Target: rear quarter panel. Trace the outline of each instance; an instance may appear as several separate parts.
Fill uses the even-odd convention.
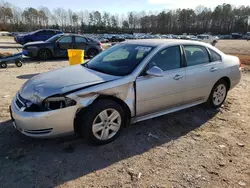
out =
[[[241,74],[240,61],[238,57],[229,55],[225,55],[223,59],[225,66],[225,67],[229,72],[228,76],[230,80],[231,84],[231,85],[230,89],[234,88],[240,81],[241,77]]]

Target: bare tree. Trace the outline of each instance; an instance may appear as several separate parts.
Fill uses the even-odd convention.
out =
[[[128,12],[127,15],[123,14],[118,14],[112,15],[106,11],[102,13],[98,11],[90,12],[87,10],[75,12],[70,9],[66,10],[63,8],[57,8],[52,11],[46,7],[40,7],[38,10],[32,7],[28,7],[23,10],[9,3],[1,1],[0,4],[0,30],[21,31],[28,31],[41,28],[55,28],[63,30],[63,31],[78,32],[80,27],[81,32],[96,32],[100,33],[105,32],[120,32],[120,31],[132,33],[132,32],[161,33],[163,34],[172,33],[180,34],[185,33],[198,33],[211,32],[215,34],[229,34],[233,32],[237,32],[246,33],[250,28],[250,6],[244,6],[236,7],[229,4],[218,5],[214,10],[201,5],[193,9],[187,9],[165,10],[160,12],[156,11],[149,11],[147,14],[145,11],[137,12]]]

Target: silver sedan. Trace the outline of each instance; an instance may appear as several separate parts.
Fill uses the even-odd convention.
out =
[[[127,41],[113,46],[84,64],[68,67],[37,75],[26,82],[13,99],[10,109],[14,127],[22,133],[28,136],[43,138],[53,137],[73,133],[77,133],[94,143],[105,144],[115,139],[120,133],[124,126],[194,106],[203,103],[207,103],[213,108],[219,108],[225,100],[229,90],[233,88],[239,83],[241,76],[241,65],[238,58],[223,53],[211,45],[202,42],[164,39]]]

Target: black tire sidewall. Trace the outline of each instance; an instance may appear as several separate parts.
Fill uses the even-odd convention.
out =
[[[51,54],[50,50],[46,49],[41,49],[38,53],[38,55],[39,59],[45,61],[50,59],[51,58]],[[48,53],[47,58],[42,57],[42,53]]]
[[[81,135],[89,142],[96,145],[101,145],[109,143],[116,139],[120,134],[125,124],[125,114],[123,109],[119,104],[112,100],[99,100],[95,102],[90,106],[88,107],[87,112],[83,113],[85,114],[81,114],[80,122],[81,126]],[[120,129],[119,130],[116,134],[116,135],[109,139],[104,141],[102,140],[97,139],[94,135],[92,131],[92,125],[94,120],[99,113],[106,109],[110,109],[108,108],[112,108],[116,110],[120,113],[121,117],[122,120]]]
[[[7,63],[3,62],[1,64],[0,62],[0,67],[3,68],[7,68]]]
[[[98,54],[98,50],[97,50],[93,48],[92,48],[88,50],[87,55],[89,57],[94,57]],[[95,55],[94,56],[90,55],[90,52],[95,52]]]
[[[20,61],[16,61],[15,63],[17,67],[22,67],[22,62]],[[20,64],[20,65],[19,66],[19,64]]]
[[[214,86],[210,94],[208,101],[209,106],[216,109],[217,108],[221,107],[225,100],[226,100],[228,91],[229,90],[228,87],[228,83],[227,85],[226,81],[222,80],[219,80]],[[226,95],[224,99],[219,105],[215,105],[213,101],[213,95],[216,88],[220,85],[223,84],[226,88]]]

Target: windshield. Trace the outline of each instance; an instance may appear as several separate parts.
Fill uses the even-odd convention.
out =
[[[58,34],[52,37],[45,41],[48,42],[54,42],[60,38],[63,34]]]
[[[132,44],[118,44],[106,50],[95,57],[86,64],[82,64],[88,68],[107,74],[118,76],[125,76],[131,74],[133,71],[150,52],[151,50],[152,52],[153,47],[149,46],[144,46]]]

